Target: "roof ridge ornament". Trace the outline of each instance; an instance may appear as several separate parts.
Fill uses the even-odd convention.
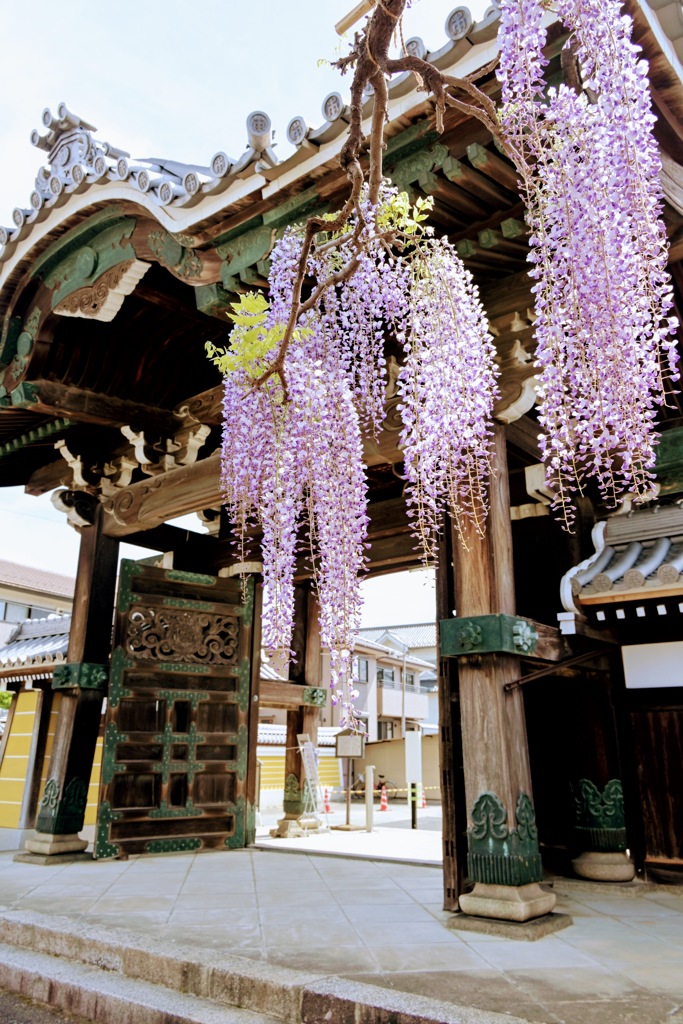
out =
[[[79,187],[88,180],[93,181],[108,176],[110,169],[109,161],[123,162],[131,154],[93,138],[96,127],[72,112],[62,103],[58,105],[56,118],[47,106],[43,111],[41,121],[48,134],[43,135],[35,128],[31,133],[30,140],[33,145],[47,153],[49,166],[41,168],[36,176],[35,189],[30,196],[30,203],[33,210],[39,210],[47,199],[59,196],[66,186]]]

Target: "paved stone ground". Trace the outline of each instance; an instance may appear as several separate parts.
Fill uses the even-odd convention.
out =
[[[583,1024],[683,1024],[683,893],[659,888],[639,895],[587,892],[563,885],[558,910],[572,913],[574,926],[532,943],[445,929],[440,868],[381,860],[353,860],[305,853],[285,855],[273,849],[150,857],[108,862],[83,861],[68,865],[45,867],[13,863],[11,854],[0,854],[0,907],[63,915],[108,928],[123,927],[158,939],[159,943],[177,941],[289,967],[321,972],[488,1010],[504,1011],[532,1022]],[[393,844],[403,833],[392,830]]]

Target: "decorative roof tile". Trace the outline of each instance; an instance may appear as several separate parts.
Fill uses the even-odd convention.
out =
[[[50,616],[44,619],[32,619],[23,621],[10,642],[0,648],[0,668],[18,668],[41,665],[48,665],[64,661],[68,646],[71,614]]]
[[[324,98],[322,105],[323,123],[316,128],[309,127],[301,116],[292,117],[287,128],[287,139],[297,149],[280,162],[272,149],[273,133],[269,116],[263,111],[253,111],[247,118],[248,147],[236,160],[219,150],[206,165],[186,164],[164,158],[131,159],[129,153],[95,137],[96,128],[60,103],[55,116],[48,107],[42,113],[42,129],[31,132],[32,144],[46,153],[47,163],[39,171],[27,206],[13,209],[11,226],[0,228],[0,263],[11,257],[18,243],[30,233],[32,225],[44,219],[49,210],[68,201],[70,195],[92,190],[95,196],[100,186],[118,184],[130,191],[131,199],[145,193],[156,207],[193,207],[208,195],[227,190],[237,178],[259,175],[268,183],[293,169],[323,146],[343,134],[349,121],[349,108],[342,96],[335,92]],[[442,69],[448,69],[463,59],[473,47],[491,42],[496,37],[500,12],[495,1],[481,21],[475,22],[467,8],[462,6],[455,8],[448,20],[448,41],[439,49],[428,53],[420,38],[409,39],[410,52],[419,52]],[[390,101],[399,101],[418,86],[414,75],[408,73],[390,78],[388,84]],[[365,98],[364,116],[370,113],[372,95],[370,91]]]
[[[259,723],[258,728],[258,745],[286,746],[286,734],[287,730],[285,725],[270,723]],[[335,738],[340,729],[339,727],[319,727],[318,732],[318,747],[335,747]]]
[[[683,508],[678,504],[667,506],[657,505],[647,510],[615,515],[597,525],[593,532],[594,554],[573,568],[563,578],[561,584],[562,603],[566,611],[577,613],[581,604],[591,605],[618,600],[630,601],[683,593]]]

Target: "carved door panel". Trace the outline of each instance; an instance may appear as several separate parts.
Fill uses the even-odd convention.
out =
[[[255,734],[257,689],[258,677],[258,636],[253,627],[254,601],[253,579],[248,582],[245,602],[240,581],[154,568],[124,560],[121,569],[107,711],[94,857],[103,858],[132,854],[243,847],[254,839],[255,738],[250,744],[250,727]]]

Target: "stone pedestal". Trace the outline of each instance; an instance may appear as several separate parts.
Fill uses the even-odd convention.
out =
[[[477,882],[472,892],[459,897],[460,907],[464,913],[480,917],[491,918],[520,922],[525,922],[551,912],[556,904],[556,895],[542,889],[537,882],[519,886],[512,886]]]
[[[54,835],[35,832],[25,843],[25,848],[29,853],[50,856],[84,851],[87,847],[88,843],[76,834],[62,835]]]
[[[635,868],[625,852],[614,852],[588,851],[582,853],[572,861],[573,870],[579,877],[596,881],[613,882],[631,882],[635,875]]]
[[[272,838],[297,838],[313,834],[323,833],[328,831],[327,827],[314,815],[306,815],[286,814],[283,818],[279,820],[276,828],[269,831]]]

